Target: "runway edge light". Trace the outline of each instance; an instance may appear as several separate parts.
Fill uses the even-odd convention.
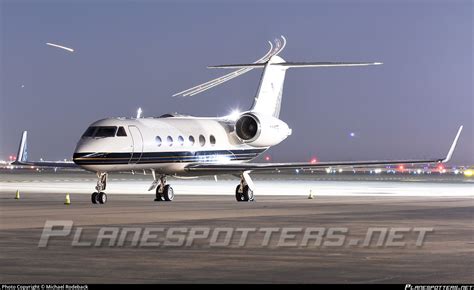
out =
[[[20,199],[20,194],[19,190],[17,190],[15,195],[15,199]]]
[[[65,205],[70,205],[71,204],[70,195],[68,194],[66,194],[65,204],[64,202]]]

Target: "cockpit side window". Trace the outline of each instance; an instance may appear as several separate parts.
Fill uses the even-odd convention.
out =
[[[115,126],[104,126],[102,127],[98,127],[98,128],[94,136],[95,138],[108,137],[114,137],[116,133],[117,129],[117,127]]]
[[[120,126],[118,129],[117,134],[117,136],[123,137],[121,136],[127,136],[127,134],[124,127]]]
[[[89,127],[84,133],[82,136],[83,138],[86,137],[93,137],[94,134],[97,128],[98,127],[92,126],[94,127]]]

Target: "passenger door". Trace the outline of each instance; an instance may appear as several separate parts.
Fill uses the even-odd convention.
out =
[[[133,125],[129,125],[129,130],[131,135],[132,141],[132,152],[130,160],[129,159],[129,164],[137,164],[139,161],[142,155],[143,151],[143,137],[140,131],[137,127]]]

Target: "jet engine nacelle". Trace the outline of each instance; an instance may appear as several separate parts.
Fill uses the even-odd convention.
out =
[[[253,112],[249,112],[241,115],[235,124],[235,133],[241,141],[249,145],[257,147],[266,147],[275,145],[281,142],[291,134],[291,130],[286,123],[274,117],[261,115]]]

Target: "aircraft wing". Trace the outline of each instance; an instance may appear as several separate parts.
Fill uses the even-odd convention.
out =
[[[27,131],[24,131],[21,139],[18,151],[16,160],[11,165],[30,166],[45,167],[68,168],[80,168],[72,161],[28,161],[27,150]]]
[[[193,172],[199,171],[202,172],[227,172],[231,173],[247,171],[267,171],[274,170],[297,169],[327,168],[330,167],[367,167],[391,165],[414,164],[446,163],[451,159],[462,130],[463,126],[460,127],[450,148],[446,156],[441,158],[410,160],[393,160],[371,161],[351,161],[343,162],[345,161],[329,162],[307,163],[243,163],[201,164],[188,165],[187,170]]]

